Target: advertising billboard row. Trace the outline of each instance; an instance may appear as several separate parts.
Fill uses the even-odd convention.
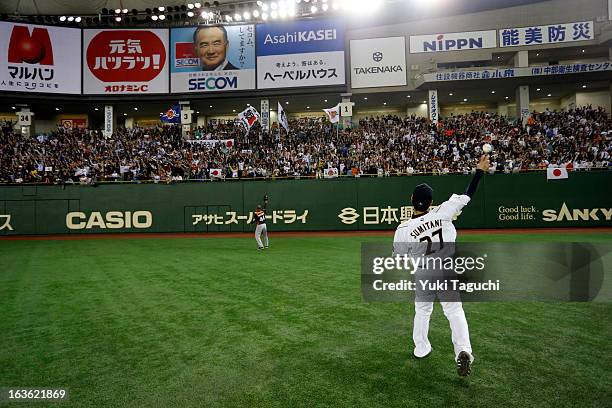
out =
[[[342,20],[322,19],[264,24],[204,26],[169,29],[84,29],[5,22],[0,22],[0,90],[26,92],[98,95],[227,92],[245,90],[307,87],[345,84],[345,26]],[[416,35],[408,37],[410,54],[474,50],[501,47],[529,46],[594,40],[593,21],[581,21],[569,23],[479,31]],[[405,36],[350,40],[350,74],[352,88],[405,86],[407,82]]]

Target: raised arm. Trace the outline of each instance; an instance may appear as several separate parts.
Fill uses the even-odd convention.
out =
[[[489,168],[489,160],[488,155],[485,154],[480,158],[475,175],[473,177],[464,194],[460,195],[454,194],[446,201],[439,206],[435,211],[450,221],[462,210],[462,208],[468,204],[475,192],[479,182],[482,177]]]
[[[464,194],[472,198],[482,177],[489,168],[490,164],[489,163],[489,157],[486,153],[480,157],[479,162],[477,166],[476,172],[473,177]]]

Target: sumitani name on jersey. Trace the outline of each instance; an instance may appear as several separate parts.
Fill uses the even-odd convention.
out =
[[[415,239],[424,232],[430,229],[437,228],[438,226],[438,228],[442,226],[442,219],[437,219],[435,220],[427,221],[420,225],[412,231],[410,235]]]

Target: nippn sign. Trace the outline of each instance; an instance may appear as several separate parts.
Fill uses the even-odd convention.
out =
[[[350,40],[351,80],[351,88],[357,88],[377,87],[386,86],[403,86],[407,84],[406,71],[405,44],[405,37],[391,37],[387,38],[380,38],[357,40]]]
[[[496,30],[487,30],[485,31],[462,32],[456,33],[434,34],[426,35],[410,36],[410,53],[424,53],[437,52],[460,51],[493,48],[497,46]]]

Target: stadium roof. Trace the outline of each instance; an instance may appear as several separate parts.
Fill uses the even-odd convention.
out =
[[[1,0],[0,5],[0,13],[27,15],[54,15],[69,14],[89,15],[98,14],[104,8],[111,9],[122,8],[142,10],[159,6],[169,6],[184,5],[190,2],[185,0],[161,0],[157,1],[145,0],[89,0],[85,1],[63,0]],[[433,17],[455,15],[516,6],[540,2],[544,0],[438,0],[434,1],[420,0],[385,0],[388,13],[382,13],[385,17],[390,16],[400,17],[404,20],[412,20],[427,17]],[[248,3],[246,1],[218,0],[222,4]],[[398,13],[399,9],[404,9],[404,13]]]

